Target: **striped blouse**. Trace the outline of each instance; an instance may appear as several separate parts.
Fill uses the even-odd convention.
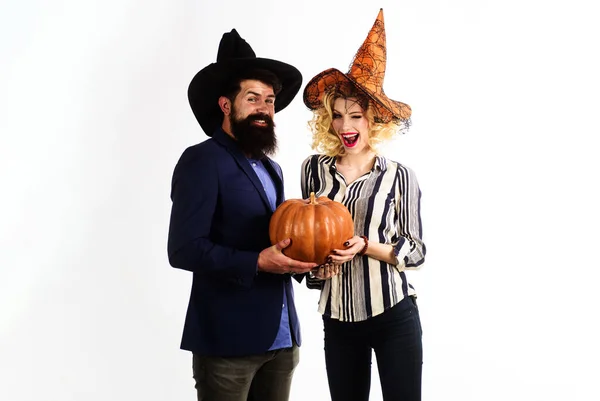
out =
[[[302,197],[306,200],[312,191],[317,196],[324,196],[344,204],[353,216],[355,235],[366,235],[370,241],[393,245],[398,263],[394,265],[365,256],[357,256],[342,265],[340,274],[324,281],[307,277],[307,287],[321,290],[318,311],[325,316],[342,321],[354,322],[361,321],[380,314],[400,302],[404,297],[417,294],[412,285],[408,283],[405,270],[419,268],[424,261],[426,249],[422,239],[422,230],[420,214],[420,190],[414,172],[405,166],[378,155],[371,171],[347,185],[343,176],[336,170],[335,157],[312,155],[303,162],[301,176]]]

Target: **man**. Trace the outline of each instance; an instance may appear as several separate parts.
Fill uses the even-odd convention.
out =
[[[277,205],[284,201],[283,178],[280,166],[268,157],[276,148],[273,118],[275,113],[285,108],[296,95],[301,85],[302,77],[295,67],[278,61],[256,57],[254,52],[235,30],[224,34],[219,47],[217,61],[198,72],[189,86],[188,95],[191,107],[202,128],[211,138],[184,151],[175,168],[172,181],[172,207],[168,243],[168,255],[171,266],[193,272],[193,281],[181,348],[193,352],[193,371],[199,401],[288,400],[293,372],[298,362],[298,347],[301,343],[299,323],[294,304],[291,275],[309,272],[316,265],[289,259],[281,250],[290,245],[289,238],[271,247],[268,230],[270,218]]]

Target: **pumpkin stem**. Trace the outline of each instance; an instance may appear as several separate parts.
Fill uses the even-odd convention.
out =
[[[311,192],[310,195],[310,204],[317,204],[315,197],[315,193],[313,192]]]

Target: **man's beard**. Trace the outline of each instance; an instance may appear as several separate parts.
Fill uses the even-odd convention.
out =
[[[235,110],[232,110],[232,114],[230,118],[231,128],[233,134],[242,152],[251,158],[256,159],[261,159],[266,156],[274,154],[277,147],[277,141],[274,129],[275,125],[270,116],[266,114],[252,114],[243,119],[238,119]],[[252,123],[256,120],[263,120],[267,126],[257,126]]]

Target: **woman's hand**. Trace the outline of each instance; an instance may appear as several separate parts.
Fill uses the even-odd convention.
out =
[[[326,280],[340,273],[340,265],[332,263],[326,263],[316,267],[310,271],[310,276],[317,279],[322,280]]]
[[[342,264],[353,259],[355,255],[361,251],[365,247],[366,243],[362,237],[358,236],[354,236],[344,243],[345,249],[334,249],[332,254],[330,257],[333,263]]]

